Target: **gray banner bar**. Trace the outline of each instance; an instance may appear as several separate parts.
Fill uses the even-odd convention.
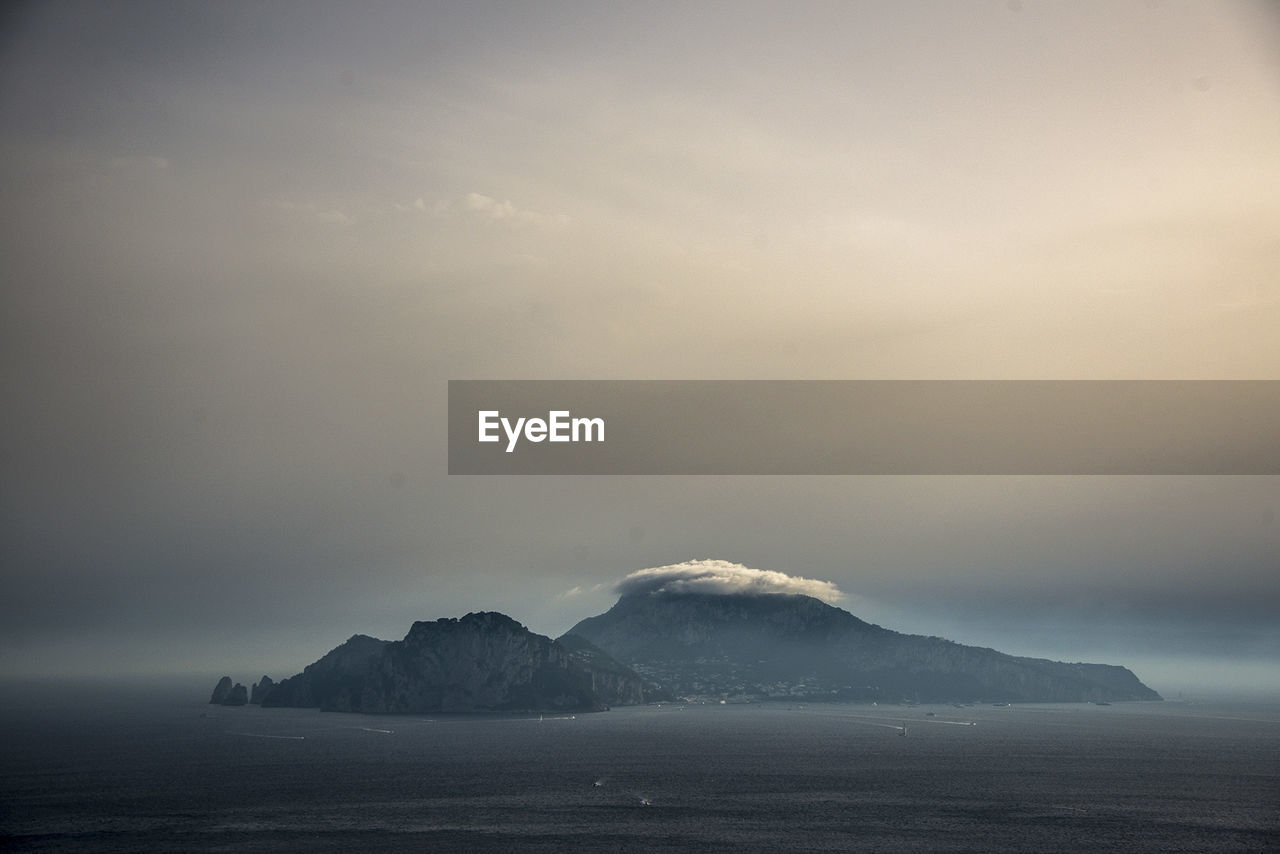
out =
[[[1091,474],[1280,474],[1280,381],[454,381],[449,382],[449,473],[461,475],[490,474],[800,474]]]

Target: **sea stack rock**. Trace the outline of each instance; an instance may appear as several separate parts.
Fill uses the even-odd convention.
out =
[[[229,676],[224,676],[218,682],[211,696],[210,704],[233,706],[245,705],[248,701],[248,691],[242,683],[233,683]]]
[[[233,684],[230,676],[223,676],[218,682],[211,695],[210,704],[225,704],[227,700],[231,695],[233,688]]]
[[[261,704],[265,698],[276,685],[269,676],[264,675],[261,680],[253,685],[250,694],[249,703],[254,704]]]
[[[248,691],[244,685],[240,683],[235,683],[228,697],[222,704],[230,706],[242,706],[246,704],[248,700]]]

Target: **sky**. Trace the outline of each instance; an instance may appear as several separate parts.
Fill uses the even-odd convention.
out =
[[[68,676],[223,671],[244,679],[293,674],[355,632],[399,639],[413,621],[497,609],[552,637],[611,605],[627,575],[696,560],[723,561],[839,589],[841,607],[880,625],[1028,655],[1124,664],[1166,696],[1207,691],[1280,692],[1280,480],[1264,476],[449,477],[445,459],[448,379],[1280,379],[1280,15],[1273,4],[1147,2],[743,3],[12,3],[0,16],[0,242],[5,271],[0,322],[0,484],[0,674]]]

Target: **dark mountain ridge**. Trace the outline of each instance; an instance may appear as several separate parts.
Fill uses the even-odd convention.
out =
[[[793,594],[731,594],[638,592],[625,594],[608,612],[579,622],[569,633],[584,637],[644,677],[661,683],[677,694],[691,696],[947,702],[1093,702],[1161,699],[1126,668],[1099,664],[1067,663],[1008,655],[991,649],[961,645],[941,638],[901,634],[864,621],[850,613],[808,596]]]
[[[264,707],[317,707],[325,710],[373,713],[421,713],[495,711],[585,711],[605,709],[609,704],[644,701],[644,689],[639,677],[581,638],[567,645],[533,633],[511,618],[497,612],[479,612],[457,618],[415,622],[404,639],[392,642],[357,634],[296,675],[271,686],[260,699]]]
[[[901,634],[864,621],[848,612],[806,595],[774,593],[633,592],[623,595],[607,613],[585,619],[557,641],[534,633],[504,614],[483,611],[456,618],[415,622],[403,640],[393,642],[357,634],[294,676],[275,684],[266,676],[249,691],[224,676],[213,693],[212,703],[316,708],[363,713],[433,713],[495,711],[584,711],[676,697],[939,702],[1100,702],[1161,699],[1128,669],[1110,665],[1060,662],[1016,656],[933,637]]]

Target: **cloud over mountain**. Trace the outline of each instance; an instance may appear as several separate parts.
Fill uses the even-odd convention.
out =
[[[643,569],[630,573],[616,585],[616,591],[622,595],[645,592],[736,594],[755,594],[778,593],[807,595],[829,603],[834,603],[843,599],[845,595],[831,582],[794,576],[778,571],[756,569],[723,560],[693,560],[682,563]]]

